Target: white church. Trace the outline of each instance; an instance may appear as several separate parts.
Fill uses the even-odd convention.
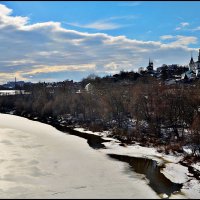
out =
[[[198,59],[195,63],[192,56],[191,57],[189,64],[189,70],[186,72],[182,74],[182,79],[187,79],[191,80],[193,79],[200,78],[200,48],[199,51]]]

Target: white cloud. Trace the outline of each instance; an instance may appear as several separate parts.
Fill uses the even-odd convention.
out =
[[[0,28],[4,27],[5,26],[11,25],[12,26],[19,26],[27,24],[29,19],[28,17],[15,16],[15,17],[13,16],[9,16],[12,14],[12,10],[8,8],[4,5],[0,4]]]
[[[181,27],[176,27],[175,30],[181,30]]]
[[[4,16],[9,15],[12,13],[12,9],[7,8],[5,5],[1,4],[0,5],[0,15],[3,15],[1,16],[5,15]]]
[[[190,30],[192,31],[200,31],[200,26],[197,27],[193,29]]]
[[[133,7],[141,5],[141,2],[135,1],[137,2],[124,2],[119,4],[119,6],[122,6]]]
[[[160,66],[164,63],[169,64],[174,63],[187,64],[190,58],[190,54],[191,48],[187,46],[197,42],[197,38],[190,36],[169,36],[174,40],[169,43],[164,43],[160,41],[145,41],[129,39],[125,36],[113,36],[102,33],[98,33],[92,34],[63,28],[59,22],[49,22],[29,24],[26,17],[15,17],[11,16],[12,10],[4,6],[0,6],[0,19],[10,19],[1,21],[0,32],[0,77],[2,82],[12,80],[15,76],[19,79],[24,80],[50,80],[50,78],[56,80],[56,73],[62,74],[72,72],[75,76],[79,73],[82,75],[90,72],[105,73],[115,73],[121,70],[133,70],[137,71],[138,67],[146,67],[149,57],[157,61],[156,67]],[[161,38],[166,39],[166,36],[161,36]],[[198,49],[192,49],[194,52]]]
[[[116,23],[107,22],[100,21],[96,22],[87,24],[71,23],[68,23],[69,25],[77,27],[86,28],[100,30],[110,30],[117,29],[122,27],[124,26]]]
[[[183,36],[179,35],[175,37],[177,40],[173,42],[170,43],[170,44],[175,46],[176,45],[185,45],[186,46],[190,44],[196,44],[198,40],[198,38],[193,36]]]
[[[162,35],[164,36],[160,36],[161,40],[175,40],[170,42],[169,41],[168,45],[179,46],[184,46],[182,45],[186,46],[190,44],[196,44],[198,42],[198,38],[193,36],[186,36],[178,35],[174,36],[170,35]]]
[[[135,19],[139,17],[135,15],[126,15],[122,16],[116,16],[110,17],[107,19],[103,21],[109,21],[114,20],[125,19],[126,20]]]
[[[128,20],[132,19],[137,18],[136,16],[132,15],[128,15],[126,16],[116,16],[112,17],[102,20],[98,20],[94,22],[86,24],[82,24],[74,22],[70,23],[66,23],[66,24],[77,27],[93,29],[100,30],[109,30],[118,29],[124,27],[129,26],[129,24],[122,24],[114,22],[113,21],[124,19],[122,20]]]
[[[26,75],[34,75],[40,73],[40,74],[43,73],[49,72],[47,73],[55,72],[72,71],[82,71],[86,70],[95,69],[95,64],[85,64],[81,65],[57,65],[53,66],[43,65],[38,65],[33,68],[34,69],[28,70],[28,69],[25,71],[21,73],[24,73]]]
[[[187,22],[184,22],[180,23],[182,27],[189,26],[189,23]]]
[[[165,40],[172,39],[175,37],[171,35],[162,35],[164,36],[160,36],[161,40]]]
[[[191,25],[187,22],[183,22],[179,24],[181,25],[177,27],[176,26],[175,30],[182,30],[182,29],[193,32],[196,31],[200,31],[200,26],[194,27],[196,28],[191,28],[191,27],[189,28],[187,27]]]
[[[179,30],[183,29],[188,26],[191,25],[187,22],[181,22],[179,26],[175,28],[175,30]]]

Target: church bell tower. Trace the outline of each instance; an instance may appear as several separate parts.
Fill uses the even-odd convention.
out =
[[[150,59],[149,57],[149,65],[147,67],[148,72],[149,71],[153,71],[153,63]]]
[[[192,54],[191,52],[191,57],[189,65],[189,67],[191,71],[195,71],[196,70],[196,66],[194,61],[193,58]]]

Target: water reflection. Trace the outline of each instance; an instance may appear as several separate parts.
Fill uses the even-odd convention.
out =
[[[158,166],[156,162],[157,161],[149,160],[151,159],[132,157],[123,155],[109,154],[108,153],[109,157],[110,157],[117,160],[128,163],[130,165],[131,169],[137,173],[144,174],[149,181],[149,183],[148,183],[153,190],[158,194],[166,194],[169,196],[173,193],[180,190],[182,188],[182,184],[173,183],[163,175],[160,171],[162,167]]]

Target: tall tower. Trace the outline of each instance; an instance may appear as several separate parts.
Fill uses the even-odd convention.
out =
[[[153,71],[153,63],[150,59],[149,57],[149,65],[147,67],[148,72],[149,71]]]
[[[193,58],[192,54],[191,52],[191,57],[189,65],[190,70],[195,71],[196,70],[196,66],[194,61]]]
[[[198,62],[200,62],[200,49],[199,49]]]

